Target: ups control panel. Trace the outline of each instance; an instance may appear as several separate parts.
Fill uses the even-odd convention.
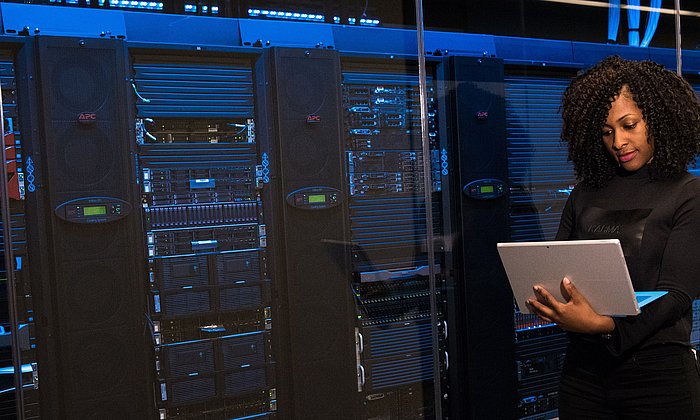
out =
[[[87,197],[69,201],[61,204],[54,211],[57,217],[68,222],[77,223],[105,223],[115,221],[125,217],[131,212],[131,204],[123,200],[112,197]]]

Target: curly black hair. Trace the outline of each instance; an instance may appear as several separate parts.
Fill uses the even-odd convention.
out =
[[[618,56],[610,56],[575,78],[563,94],[562,109],[563,125],[561,139],[568,143],[568,157],[573,163],[576,176],[584,187],[599,188],[605,186],[618,170],[618,164],[605,148],[602,138],[602,130],[612,103],[621,92],[623,86],[627,86],[632,98],[640,109],[647,126],[648,141],[653,141],[654,147],[653,158],[648,164],[651,176],[658,179],[685,172],[700,150],[700,103],[693,89],[686,80],[656,63],[649,61],[632,61],[623,59]]]

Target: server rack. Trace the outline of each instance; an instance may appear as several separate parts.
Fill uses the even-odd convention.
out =
[[[233,365],[221,361],[240,345],[264,350],[238,364],[262,367],[254,377],[255,392],[241,388],[236,391],[263,394],[258,414],[272,415],[276,409],[271,304],[273,296],[265,248],[266,230],[259,191],[271,167],[267,156],[256,151],[250,59],[233,60],[224,71],[234,69],[229,76],[237,81],[228,87],[237,93],[222,96],[211,86],[222,79],[202,80],[202,75],[223,70],[212,64],[199,66],[171,55],[165,58],[142,53],[134,55],[134,83],[138,103],[136,125],[146,248],[152,253],[148,258],[151,318],[157,340],[166,340],[155,345],[157,370],[162,376],[156,394],[176,397],[161,401],[161,409],[184,417],[203,407],[215,407],[226,392],[226,379],[233,375]],[[359,401],[368,416],[381,412],[400,412],[427,413],[431,404],[422,399],[431,392],[423,387],[431,380],[432,372],[428,362],[430,329],[426,322],[425,255],[419,255],[423,216],[417,196],[423,183],[415,124],[417,117],[417,79],[399,68],[345,59],[341,75],[343,158],[346,162],[350,230],[351,280],[355,310],[360,319],[353,328],[358,345],[355,357],[364,372],[358,371]],[[447,152],[437,137],[436,108],[431,104],[430,122],[435,214],[440,215],[442,174],[438,173],[447,163]],[[201,352],[207,356],[183,370],[171,363],[174,359]],[[252,287],[239,288],[219,281],[228,275],[225,266],[241,283]],[[395,210],[398,202],[409,203],[416,208],[404,214]],[[381,210],[406,222],[397,224],[384,222]],[[215,320],[211,330],[201,331],[202,320]],[[414,359],[404,366],[396,361],[408,354]],[[408,350],[394,345],[397,341],[413,343]],[[149,72],[170,75],[157,82]],[[177,396],[196,388],[193,399]],[[207,97],[210,106],[201,107],[200,96]],[[445,278],[444,267],[439,269],[438,282]],[[442,234],[438,216],[434,231]],[[387,237],[395,243],[388,246],[381,241]],[[192,380],[192,374],[209,380]],[[235,337],[222,333],[221,325]]]
[[[359,60],[341,56],[333,50],[267,49],[257,69],[259,102],[261,158],[269,164],[269,183],[266,187],[274,207],[270,221],[269,242],[275,249],[277,275],[286,297],[280,307],[288,321],[287,387],[295,391],[288,402],[295,417],[322,418],[340,415],[346,418],[418,418],[433,413],[431,334],[427,270],[428,258],[423,247],[425,231],[420,143],[416,122],[419,118],[416,70],[378,60]],[[432,184],[438,197],[442,174]],[[432,159],[438,155],[435,129]],[[301,389],[314,389],[314,395],[299,395]],[[293,366],[307,367],[302,373]],[[327,383],[332,391],[318,385]]]
[[[23,308],[28,321],[33,322],[34,334],[30,334],[31,354],[35,359],[40,381],[36,395],[39,406],[31,415],[56,418],[97,416],[105,418],[133,417],[149,412],[149,387],[142,374],[147,359],[141,255],[142,249],[133,245],[140,229],[140,213],[132,211],[139,197],[134,189],[133,132],[128,122],[131,117],[124,41],[111,39],[80,39],[68,37],[33,37],[26,40],[18,54],[18,68],[23,77],[17,82],[24,106],[20,109],[25,178],[25,204],[27,219],[27,249],[26,274],[30,281],[31,304]]]
[[[454,280],[448,286],[448,318],[453,332],[448,344],[451,356],[450,371],[450,410],[462,418],[516,418],[516,387],[513,330],[512,294],[496,251],[496,243],[508,239],[508,194],[504,85],[504,63],[498,58],[447,57],[440,71],[440,79],[444,81],[440,93],[441,128],[448,137],[448,155],[455,158],[450,164],[449,195],[452,201],[444,208],[451,227],[445,237],[450,240],[447,255]]]
[[[132,55],[134,88],[138,96],[136,119],[139,169],[144,225],[143,242],[148,251],[149,313],[153,335],[154,363],[152,367],[159,418],[187,419],[198,418],[205,412],[209,418],[274,418],[277,410],[271,279],[268,275],[266,244],[266,227],[263,221],[262,172],[258,165],[254,114],[252,60],[246,57],[193,58],[137,52]]]
[[[445,386],[448,355],[446,346],[445,283],[447,275],[442,242],[442,182],[447,178],[445,146],[439,135],[436,82],[431,70],[427,84],[429,156],[424,156],[421,146],[421,120],[417,68],[411,63],[389,65],[385,63],[346,59],[343,64],[342,105],[344,112],[344,144],[348,177],[353,283],[356,298],[357,324],[355,328],[359,374],[357,389],[361,397],[363,418],[419,418],[435,416],[433,396],[434,386]],[[435,265],[435,279],[437,292],[438,348],[434,349],[428,269],[431,263]],[[425,190],[425,180],[430,186],[434,239],[427,236]],[[433,240],[437,253],[433,256],[426,254],[426,240]],[[429,159],[431,171],[428,175],[423,172],[423,161]],[[433,357],[439,357],[440,372],[435,373]]]
[[[280,405],[291,418],[356,418],[355,377],[352,296],[348,271],[347,187],[344,181],[340,138],[341,122],[339,108],[339,57],[336,51],[321,49],[301,49],[266,48],[256,66],[256,91],[261,159],[266,174],[264,192],[271,206],[266,221],[270,227],[268,242],[274,256],[273,276],[279,284],[279,300],[276,306],[281,321],[276,323],[282,332],[281,368]]]

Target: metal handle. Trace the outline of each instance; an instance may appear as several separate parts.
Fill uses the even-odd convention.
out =
[[[360,280],[362,283],[383,281],[396,280],[418,276],[429,276],[429,266],[425,265],[426,266],[420,266],[394,270],[383,270],[367,272],[360,272]],[[436,264],[436,271],[440,271],[440,266]]]
[[[362,333],[358,332],[358,337],[359,349],[359,353],[363,353],[364,351],[364,339]]]
[[[445,358],[445,369],[448,370],[449,370],[449,355],[447,351],[444,352]]]
[[[364,368],[361,364],[357,366],[360,370],[360,387],[364,387],[366,382],[365,381],[365,370]]]
[[[218,245],[218,241],[216,240],[203,240],[199,241],[192,241],[191,243],[192,249],[193,251],[204,250],[216,250]]]
[[[226,328],[224,326],[218,325],[209,325],[211,326],[206,326],[200,327],[200,331],[207,333],[217,333],[226,332]]]

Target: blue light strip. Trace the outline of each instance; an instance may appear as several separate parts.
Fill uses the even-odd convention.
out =
[[[380,23],[381,22],[377,19],[373,19],[361,18],[360,21],[360,25],[363,26],[378,26]]]
[[[8,367],[0,367],[0,375],[11,375],[14,373],[14,369],[13,365]],[[23,364],[21,368],[22,372],[25,373],[30,373],[33,371],[32,366],[31,364]]]
[[[354,17],[349,17],[346,22],[350,25],[355,25],[359,23],[360,26],[379,26],[380,22],[378,19],[360,18],[358,23],[358,19]],[[338,22],[335,23],[339,23],[339,20]]]
[[[548,328],[557,325],[554,323],[542,323],[544,324],[535,325],[522,328],[516,329],[516,332],[530,331],[533,330]]]
[[[159,259],[167,259],[185,257],[197,256],[217,254],[226,254],[241,253],[253,251],[260,251],[265,248],[247,248],[245,249],[234,250],[220,251],[204,252],[192,253],[188,253],[172,255],[162,256],[155,256],[149,257],[154,260]]]
[[[198,10],[197,9],[197,5],[189,3],[184,5],[184,12],[190,14],[196,14]],[[209,6],[205,5],[201,5],[201,14],[205,15],[209,14]],[[211,15],[219,15],[219,6],[211,6]]]
[[[241,337],[257,335],[266,333],[263,331],[252,331],[245,333],[231,334],[223,336],[190,340],[172,343],[162,344],[162,347],[174,347],[182,345],[186,345],[205,342],[209,341],[222,340],[233,338],[237,338]]]
[[[0,390],[0,394],[4,394],[12,392],[13,394],[15,390],[15,387],[10,387],[12,388],[4,389]],[[24,388],[28,389],[32,389],[34,388],[34,384],[30,383],[28,384],[24,384],[23,386],[23,390]]]
[[[163,10],[163,3],[161,2],[146,1],[128,0],[110,0],[110,7],[121,8],[137,9],[150,10]]]
[[[218,15],[219,13],[219,7],[217,6],[211,6],[211,9],[209,9],[209,6],[203,5],[201,9],[203,15],[211,14],[212,15]],[[211,10],[210,12],[209,14],[209,10]]]
[[[325,16],[321,14],[308,13],[298,12],[280,11],[261,9],[248,9],[248,16],[253,17],[260,17],[281,19],[290,20],[321,22],[325,22]]]
[[[252,419],[264,417],[272,413],[268,412],[265,412],[265,413],[256,414],[243,417],[232,418],[231,420],[243,420]]]

